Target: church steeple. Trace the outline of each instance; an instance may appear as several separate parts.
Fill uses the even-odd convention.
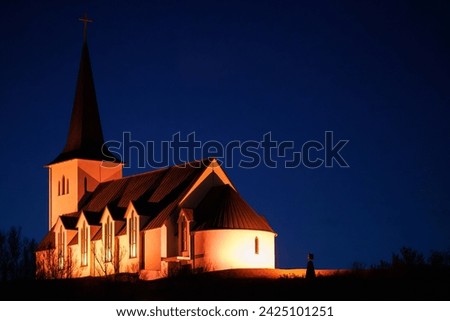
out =
[[[63,150],[50,164],[77,158],[81,159],[113,161],[116,158],[105,148],[102,149],[104,142],[103,133],[99,113],[94,83],[86,35],[86,20],[85,22],[84,37],[79,68],[76,88],[69,129],[66,144]]]
[[[45,166],[49,171],[49,231],[56,223],[59,216],[80,211],[84,199],[101,183],[122,177],[122,164],[120,160],[112,155],[104,145],[104,141],[91,66],[86,35],[86,24],[91,21],[86,18],[79,20],[84,22],[84,37],[73,105],[67,140],[63,150],[53,161]]]

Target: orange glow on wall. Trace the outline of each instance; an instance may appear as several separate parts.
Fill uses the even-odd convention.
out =
[[[194,232],[194,264],[194,268],[201,267],[208,271],[229,269],[236,268],[275,268],[275,234],[271,232],[251,230],[233,230],[211,230]],[[256,236],[258,240],[258,251],[255,251],[255,240]]]

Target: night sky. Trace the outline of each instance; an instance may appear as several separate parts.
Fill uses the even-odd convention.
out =
[[[247,154],[236,153],[224,169],[245,200],[259,213],[265,216],[276,232],[276,266],[282,268],[305,267],[308,252],[315,253],[315,268],[350,268],[355,261],[369,266],[387,260],[403,246],[411,247],[428,256],[431,250],[450,250],[450,2],[446,1],[316,1],[241,1],[3,1],[0,13],[1,58],[0,87],[0,128],[2,165],[0,230],[5,232],[12,226],[21,227],[23,236],[40,241],[48,229],[48,174],[45,166],[63,150],[68,131],[83,38],[83,24],[77,20],[86,12],[93,21],[88,27],[88,41],[97,96],[105,140],[121,142],[126,132],[133,141],[151,142],[158,147],[178,134],[183,141],[192,133],[199,142],[216,141],[224,146],[233,141],[259,143],[269,134],[277,146],[292,146],[283,154],[264,154],[261,148],[247,149]],[[135,151],[129,151],[125,175],[154,170],[148,163],[141,169]],[[334,135],[331,147],[341,147],[336,158],[320,163],[328,157],[318,146],[324,146],[326,133]],[[308,162],[288,167],[288,161],[302,150],[302,146],[313,146]],[[260,155],[260,163],[250,168],[243,168],[255,154]],[[197,152],[196,158],[206,156]]]

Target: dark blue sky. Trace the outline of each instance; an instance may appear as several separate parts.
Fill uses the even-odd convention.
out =
[[[262,162],[252,170],[239,167],[239,161],[247,159],[244,155],[235,155],[231,168],[224,169],[241,194],[254,209],[266,217],[276,231],[277,267],[305,267],[307,252],[314,252],[316,268],[347,268],[357,261],[369,265],[388,259],[403,246],[415,248],[428,257],[431,250],[450,250],[450,110],[450,2],[428,1],[291,1],[14,1],[2,3],[0,14],[1,57],[0,90],[0,123],[2,163],[0,230],[5,231],[11,226],[20,226],[24,236],[40,241],[47,229],[48,205],[47,164],[62,151],[67,135],[81,50],[83,25],[77,20],[86,12],[95,21],[88,27],[88,40],[95,83],[105,139],[121,141],[124,132],[129,132],[133,140],[158,144],[170,140],[178,132],[183,140],[192,132],[201,143],[213,140],[225,145],[231,141],[261,141],[268,132],[276,143],[291,142],[290,154],[300,151],[304,142],[315,141],[324,144],[325,132],[332,132],[334,142],[349,140],[339,153],[349,166],[345,168],[335,162],[312,169],[302,164],[288,169],[285,165],[286,157],[273,157],[275,169]],[[139,169],[136,155],[132,153],[125,175],[155,169],[149,166]],[[310,154],[312,161],[325,158],[324,150]]]

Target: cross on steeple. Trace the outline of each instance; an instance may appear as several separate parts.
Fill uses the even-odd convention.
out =
[[[80,21],[84,23],[83,38],[84,41],[86,41],[87,35],[87,25],[88,23],[92,23],[93,21],[92,19],[88,19],[87,16],[87,12],[86,14],[85,12],[84,17],[77,19]]]

